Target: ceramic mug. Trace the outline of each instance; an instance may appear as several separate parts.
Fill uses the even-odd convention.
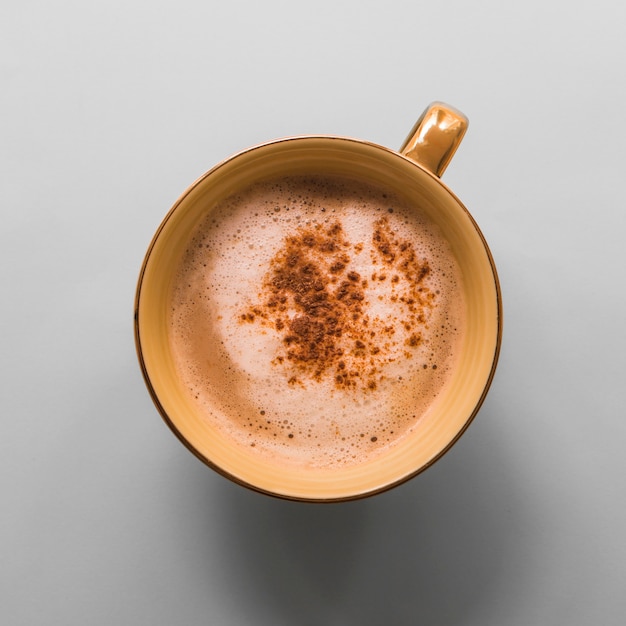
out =
[[[149,392],[163,419],[184,445],[203,462],[231,480],[260,492],[288,499],[321,502],[349,500],[376,494],[399,484],[423,471],[449,450],[473,420],[485,398],[495,372],[502,336],[502,301],[495,265],[485,239],[468,211],[440,179],[468,126],[465,116],[448,105],[433,102],[420,118],[398,152],[366,141],[336,136],[303,136],[272,141],[238,153],[207,172],[179,198],[160,225],[149,246],[140,272],[135,301],[135,339],[139,361]],[[423,209],[443,234],[461,269],[465,303],[466,330],[460,352],[444,392],[415,429],[382,454],[362,463],[332,468],[285,467],[238,445],[200,413],[181,380],[174,363],[168,328],[168,295],[176,279],[176,271],[195,226],[231,195],[257,182],[285,175],[335,175],[367,180],[402,193]]]

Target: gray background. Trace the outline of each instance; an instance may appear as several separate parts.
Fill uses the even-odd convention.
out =
[[[615,2],[462,2],[370,1],[262,2],[3,1],[0,10],[0,333],[0,499],[0,623],[5,624],[435,625],[622,624],[626,610],[626,470],[625,195],[626,4]],[[305,505],[269,499],[228,483],[190,455],[163,424],[149,398],[136,362],[131,319],[136,279],[147,244],[171,204],[196,177],[237,150],[279,136],[309,133],[347,134],[397,148],[425,106],[439,98],[466,112],[471,128],[443,179],[472,211],[491,246],[501,277],[505,309],[505,331],[500,365],[488,399],[471,428],[444,459],[410,483],[371,500],[332,506]]]

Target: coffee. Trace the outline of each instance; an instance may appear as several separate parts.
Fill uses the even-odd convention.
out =
[[[282,177],[257,183],[235,194],[216,207],[197,226],[179,266],[169,300],[169,339],[178,375],[202,415],[249,452],[286,466],[328,468],[362,463],[372,459],[416,429],[447,384],[465,332],[465,304],[460,271],[445,239],[436,227],[412,203],[384,188],[348,177]]]

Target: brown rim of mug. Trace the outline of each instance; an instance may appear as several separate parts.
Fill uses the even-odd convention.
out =
[[[313,503],[338,503],[365,499],[390,490],[412,479],[430,467],[447,453],[467,430],[479,411],[492,384],[500,354],[503,331],[503,310],[501,288],[493,256],[480,228],[467,208],[439,177],[413,159],[387,147],[369,141],[334,135],[299,135],[270,140],[235,153],[217,164],[193,182],[178,198],[161,222],[150,243],[144,256],[136,288],[134,306],[134,330],[135,346],[143,377],[151,397],[163,420],[186,448],[206,465],[224,477],[237,484],[250,490],[282,500]],[[245,154],[260,148],[296,140],[308,140],[320,139],[355,143],[372,147],[393,154],[419,168],[426,173],[445,189],[454,199],[470,220],[481,240],[490,264],[495,285],[497,305],[497,332],[496,345],[489,375],[477,404],[463,426],[449,443],[434,457],[414,471],[393,482],[366,492],[331,498],[312,498],[286,495],[269,491],[240,479],[221,468],[194,448],[180,432],[161,404],[147,372],[142,350],[138,322],[142,283],[147,264],[155,244],[166,224],[188,194],[204,180],[226,164]]]

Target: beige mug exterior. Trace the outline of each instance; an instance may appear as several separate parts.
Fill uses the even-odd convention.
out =
[[[449,106],[434,102],[419,120],[399,152],[361,140],[330,136],[302,136],[273,141],[242,152],[217,165],[193,184],[176,202],[159,227],[147,251],[140,274],[135,298],[135,339],[140,364],[148,389],[161,415],[183,444],[206,464],[235,482],[264,493],[288,499],[322,502],[348,500],[373,495],[406,481],[434,463],[454,444],[470,424],[482,404],[495,372],[502,336],[502,301],[495,265],[486,242],[469,211],[439,179],[467,128],[467,119]],[[209,421],[200,416],[179,381],[171,355],[168,336],[167,300],[175,277],[175,269],[199,220],[233,193],[265,178],[302,174],[343,175],[380,184],[402,193],[442,229],[461,268],[466,302],[467,329],[462,350],[446,391],[437,399],[415,430],[379,457],[362,464],[334,469],[285,468],[252,454],[232,442]]]

